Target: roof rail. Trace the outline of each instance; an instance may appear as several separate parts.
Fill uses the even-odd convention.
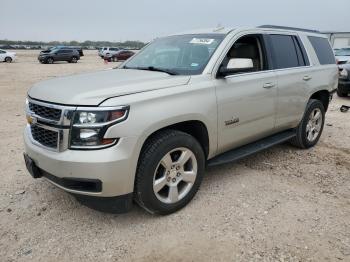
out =
[[[284,26],[270,25],[260,25],[262,26],[258,26],[258,28],[265,28],[282,29],[288,30],[301,31],[315,33],[321,33],[321,32],[317,30],[307,29],[291,27]]]

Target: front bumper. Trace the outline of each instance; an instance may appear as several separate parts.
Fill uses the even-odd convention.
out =
[[[48,150],[32,142],[30,132],[30,126],[25,127],[24,135],[25,153],[32,159],[37,167],[44,173],[43,177],[47,178],[50,182],[70,193],[89,196],[110,197],[114,197],[129,194],[133,192],[134,180],[137,160],[133,151],[136,146],[137,138],[133,137],[121,138],[116,145],[109,148],[98,150],[66,150],[62,152],[56,152]],[[87,190],[73,189],[66,184],[58,182],[67,180],[101,181],[101,190]]]
[[[342,92],[344,93],[346,92],[350,93],[350,80],[339,79],[338,89]]]

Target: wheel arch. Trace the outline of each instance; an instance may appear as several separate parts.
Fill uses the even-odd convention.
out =
[[[327,111],[329,104],[331,95],[330,94],[328,90],[320,90],[314,93],[310,96],[309,100],[311,99],[315,99],[321,101],[325,109],[325,111]]]
[[[210,147],[210,141],[208,128],[204,122],[200,120],[187,120],[179,122],[170,124],[169,124],[162,127],[158,127],[157,129],[153,130],[147,135],[142,143],[141,149],[140,153],[142,150],[147,142],[149,140],[155,135],[163,131],[168,129],[181,131],[188,134],[192,136],[199,142],[203,149],[206,158],[209,156],[211,148]]]

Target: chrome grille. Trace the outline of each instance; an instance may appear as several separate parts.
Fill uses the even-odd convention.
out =
[[[45,129],[39,126],[35,125],[31,125],[31,131],[33,139],[40,143],[41,144],[47,147],[55,149],[58,147],[58,139],[59,133],[48,129]]]
[[[28,97],[26,104],[26,111],[28,122],[26,129],[28,130],[32,143],[45,148],[46,149],[58,152],[66,150],[69,144],[69,136],[71,121],[73,114],[77,107],[69,106],[58,105],[46,102],[39,101],[29,98]]]
[[[43,118],[50,120],[59,121],[61,117],[62,110],[60,109],[48,107],[30,102],[29,103],[29,109],[37,115]]]

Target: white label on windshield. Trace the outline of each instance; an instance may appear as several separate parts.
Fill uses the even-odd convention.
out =
[[[189,42],[192,44],[200,44],[209,45],[213,43],[214,39],[204,38],[194,38]]]

